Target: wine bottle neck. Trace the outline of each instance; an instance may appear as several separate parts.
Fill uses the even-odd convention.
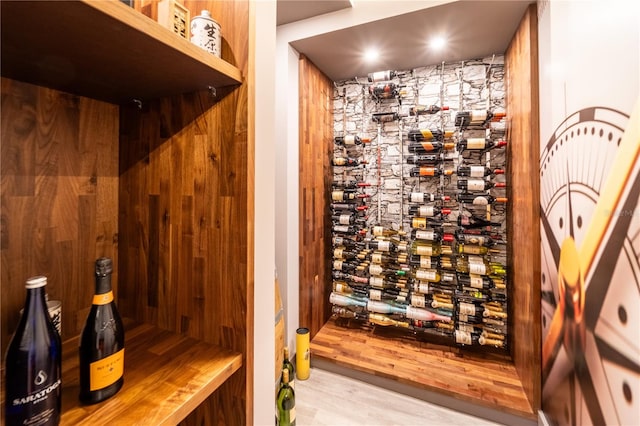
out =
[[[104,276],[97,275],[96,277],[95,288],[95,294],[104,294],[110,292],[112,289],[111,278],[111,274]]]

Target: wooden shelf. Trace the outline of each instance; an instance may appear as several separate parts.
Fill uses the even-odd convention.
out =
[[[117,104],[124,104],[135,99],[144,100],[185,93],[240,84],[242,77],[240,70],[227,62],[192,44],[154,21],[117,0],[79,1],[1,1],[1,74],[5,77]]]
[[[144,424],[163,425],[175,425],[181,421],[243,365],[241,354],[228,351],[214,345],[157,328],[148,324],[137,324],[126,320],[125,349],[125,379],[123,387],[116,395],[100,403],[92,405],[81,405],[78,398],[79,390],[79,376],[78,337],[63,342],[62,385],[62,425],[86,425],[107,424],[111,426]],[[4,385],[2,391],[2,411],[4,419]]]

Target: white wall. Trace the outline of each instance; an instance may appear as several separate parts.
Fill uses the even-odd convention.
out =
[[[273,425],[275,412],[274,389],[275,340],[274,315],[275,201],[273,195],[275,191],[275,111],[274,104],[275,88],[273,83],[275,79],[275,65],[273,59],[275,44],[276,4],[272,1],[258,1],[251,3],[255,24],[255,192],[254,307],[254,389],[253,400],[255,425]]]
[[[451,2],[451,0],[427,1],[353,0],[354,7],[277,27],[276,36],[276,154],[276,264],[285,311],[286,327],[286,343],[291,349],[291,353],[295,353],[295,333],[297,328],[307,324],[299,324],[299,259],[298,152],[298,54],[289,44],[293,41],[322,34]]]

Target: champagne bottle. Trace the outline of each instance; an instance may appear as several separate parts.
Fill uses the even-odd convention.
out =
[[[415,177],[437,177],[443,175],[450,175],[454,172],[452,170],[448,170],[437,167],[412,167],[409,172],[410,176]]]
[[[431,140],[441,141],[447,138],[452,138],[454,134],[454,131],[450,130],[443,131],[438,129],[430,130],[432,129],[412,129],[408,131],[407,136],[410,141],[418,142],[423,141],[433,141]]]
[[[409,201],[413,203],[419,203],[432,202],[440,200],[445,201],[449,201],[451,197],[432,193],[413,192],[409,196]]]
[[[444,150],[449,151],[455,149],[455,144],[452,142],[448,142],[444,143],[439,141],[415,141],[409,143],[407,147],[409,153],[421,155],[435,153],[433,152],[439,153]]]
[[[113,265],[111,259],[103,257],[96,260],[95,265],[95,293],[90,311],[80,338],[79,356],[80,360],[80,400],[85,403],[90,404],[102,401],[116,394],[123,387],[124,377],[124,369],[125,335],[123,324],[115,303],[112,290],[111,277]]]
[[[505,197],[495,197],[491,195],[487,194],[467,193],[458,193],[457,196],[457,201],[461,203],[467,203],[477,205],[485,205],[497,203],[505,203],[509,200]]]
[[[289,357],[290,355],[288,346],[283,347],[283,354],[284,354],[282,367],[288,371],[289,375],[289,384],[293,390],[295,387],[295,371],[294,366]],[[281,377],[281,387],[283,382]]]
[[[466,191],[480,191],[487,190],[493,188],[502,188],[506,187],[506,184],[502,182],[492,182],[481,179],[458,179],[457,184],[457,188]]]
[[[277,426],[295,426],[296,422],[295,403],[295,393],[290,384],[290,373],[287,368],[283,368],[282,373],[282,383],[278,393],[276,402],[277,408]]]
[[[395,71],[393,70],[384,70],[386,71],[381,71],[370,73],[368,75],[368,81],[374,83],[386,81],[388,81],[392,79],[397,75]]]
[[[383,326],[392,326],[404,328],[409,328],[410,324],[405,321],[399,321],[388,317],[388,316],[376,313],[370,313],[368,317],[369,322],[375,324]]]
[[[347,135],[343,136],[336,136],[333,141],[338,145],[348,147],[357,145],[361,145],[364,143],[369,142],[369,138],[362,138],[357,135]]]
[[[368,194],[358,193],[354,191],[346,190],[333,190],[331,196],[332,201],[344,201],[361,199],[368,198]]]
[[[487,167],[483,166],[473,165],[469,166],[464,164],[463,166],[459,166],[456,170],[456,174],[460,177],[484,177],[506,173],[503,169],[491,169]]]
[[[409,112],[411,116],[423,115],[428,114],[434,114],[440,111],[450,110],[448,106],[444,106],[440,107],[436,105],[416,105],[418,106],[411,107]]]
[[[497,141],[487,138],[469,138],[460,140],[457,144],[457,150],[461,152],[468,150],[478,150],[485,151],[506,146],[507,142],[503,140]]]
[[[23,313],[18,326],[9,344],[5,360],[5,419],[7,425],[59,425],[62,395],[61,388],[61,361],[62,357],[60,337],[49,314],[45,298],[45,287],[48,279],[42,275],[26,279],[25,285],[27,292]]]
[[[333,166],[353,166],[353,167],[361,165],[367,164],[367,161],[361,159],[349,157],[333,157],[332,162]]]
[[[413,155],[406,158],[406,162],[409,164],[415,164],[420,166],[427,165],[434,165],[438,164],[441,160],[441,154],[421,154],[419,155]]]
[[[399,314],[404,315],[406,311],[406,307],[403,305],[397,305],[380,301],[374,300],[369,300],[366,305],[367,311],[372,312],[384,314]]]
[[[457,113],[455,119],[455,127],[465,128],[471,126],[479,126],[484,127],[491,121],[496,121],[502,119],[507,115],[503,112],[494,112],[486,110],[474,110],[470,111],[462,111]]]
[[[448,215],[451,213],[451,209],[447,208],[443,208],[436,206],[422,205],[418,206],[412,205],[408,209],[409,215],[421,217],[436,217],[440,215]]]
[[[360,320],[368,320],[368,313],[353,311],[344,307],[334,305],[332,308],[332,314],[333,314],[341,318],[344,318]]]
[[[368,291],[364,288],[354,286],[354,287],[349,286],[348,284],[342,281],[335,281],[333,284],[333,291],[340,294],[350,297],[357,297],[359,298],[368,297]]]

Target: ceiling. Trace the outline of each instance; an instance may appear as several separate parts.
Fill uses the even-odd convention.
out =
[[[410,70],[414,68],[486,57],[505,52],[526,9],[531,2],[526,0],[461,0],[424,9],[291,42],[293,47],[308,58],[333,81],[347,80],[356,77],[366,77],[368,73],[383,70]],[[299,1],[277,0],[277,20],[279,25],[351,7],[350,1],[322,0]],[[361,56],[363,51],[375,45],[380,51],[380,57],[375,64],[365,63]],[[429,37],[442,34],[447,40],[447,47],[437,52],[428,47]]]

